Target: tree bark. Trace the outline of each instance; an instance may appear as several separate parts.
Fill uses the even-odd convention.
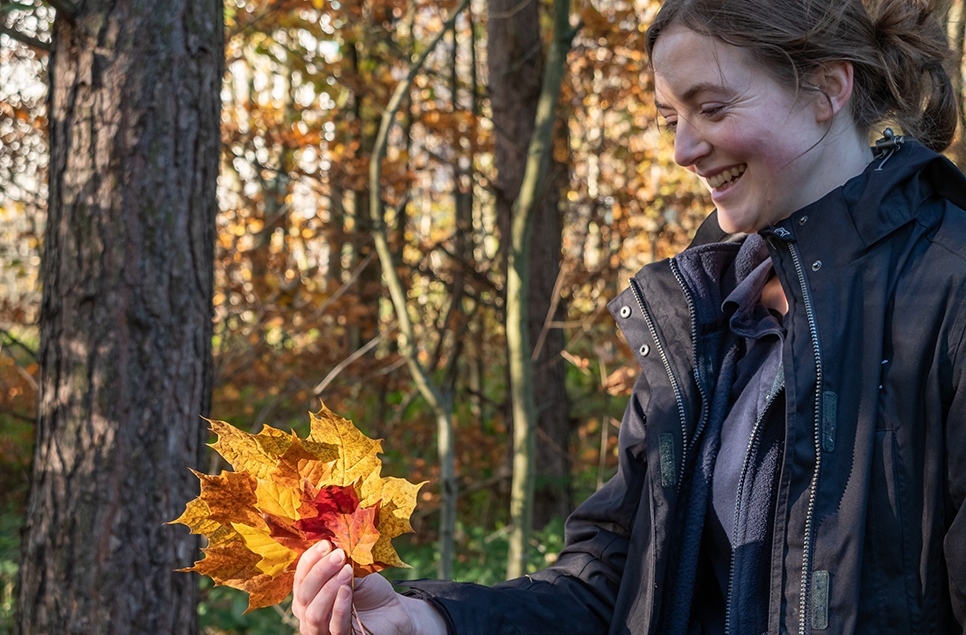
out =
[[[573,493],[569,442],[571,431],[570,405],[566,389],[566,366],[560,354],[565,346],[564,332],[558,328],[547,329],[537,358],[533,360],[533,386],[537,411],[537,437],[535,461],[535,487],[533,511],[533,527],[540,530],[555,517],[566,517],[573,510]],[[555,309],[550,317],[553,321],[562,321],[564,313],[561,303],[554,304],[553,296],[560,267],[562,222],[559,209],[560,192],[568,182],[568,166],[552,159],[546,185],[534,213],[535,239],[531,240],[528,324],[529,340],[534,347],[539,340],[552,305]],[[566,143],[566,124],[556,126],[557,143]]]
[[[537,406],[533,389],[533,372],[529,334],[529,280],[531,272],[529,262],[536,208],[545,188],[553,154],[553,131],[556,107],[566,69],[566,60],[575,32],[570,26],[570,0],[553,0],[553,31],[536,112],[534,129],[527,153],[526,167],[518,196],[513,204],[507,279],[506,327],[513,413],[513,470],[510,511],[511,528],[509,539],[507,578],[518,577],[526,572],[527,552],[533,519],[532,510],[534,496]]]
[[[528,147],[532,137],[544,70],[544,55],[540,31],[538,2],[522,3],[518,0],[488,0],[489,11],[487,45],[490,101],[495,132],[494,152],[497,175],[493,186],[499,227],[504,245],[508,248],[513,205],[518,196],[526,167]],[[536,484],[533,512],[534,527],[540,528],[556,515],[568,515],[573,506],[569,455],[570,417],[565,385],[565,368],[558,362],[563,346],[563,333],[555,329],[549,333],[534,369],[533,387],[537,411]],[[568,168],[551,158],[548,186],[544,188],[534,210],[534,226],[540,228],[531,240],[528,322],[528,337],[531,345],[537,342],[544,325],[559,269],[561,222],[559,209],[560,183]]]
[[[211,307],[223,46],[222,3],[215,0],[171,0],[167,2],[86,0],[70,19],[56,19],[49,73],[50,152],[49,213],[44,254],[40,360],[41,388],[31,490],[24,534],[18,605],[18,632],[23,635],[76,634],[196,634],[197,577],[173,571],[191,564],[197,554],[197,538],[164,523],[176,518],[197,491],[197,480],[187,468],[202,466],[206,428],[199,415],[208,413],[211,384]]]

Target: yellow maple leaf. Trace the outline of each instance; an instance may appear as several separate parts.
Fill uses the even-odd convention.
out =
[[[276,467],[279,459],[291,446],[294,435],[266,426],[256,435],[245,432],[223,421],[207,420],[211,425],[212,431],[218,436],[218,440],[210,446],[224,457],[236,472],[246,472],[259,479],[267,478]]]
[[[256,566],[259,571],[270,576],[275,576],[284,571],[298,558],[298,553],[282,545],[275,540],[268,529],[255,528],[240,524],[233,524],[234,529],[240,534],[245,546],[253,553],[261,557]]]
[[[311,431],[303,446],[322,460],[334,460],[331,473],[324,483],[328,485],[347,486],[381,470],[381,462],[377,455],[381,450],[381,441],[368,438],[349,421],[333,413],[323,405],[319,413],[311,414]]]
[[[298,559],[311,545],[325,538],[344,550],[358,577],[390,567],[405,567],[391,543],[392,538],[412,530],[409,519],[415,508],[417,492],[421,486],[399,478],[381,476],[381,442],[365,436],[350,422],[322,406],[318,413],[311,413],[311,432],[306,439],[266,426],[255,436],[222,421],[209,421],[218,439],[212,445],[235,469],[214,477],[195,472],[201,483],[201,495],[187,504],[184,513],[174,521],[209,539],[204,558],[185,570],[211,576],[217,585],[227,585],[249,592],[249,610],[281,602],[291,590]]]

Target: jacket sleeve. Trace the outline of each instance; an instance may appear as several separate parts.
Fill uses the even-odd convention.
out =
[[[630,530],[638,513],[647,500],[642,494],[646,473],[645,417],[642,403],[646,398],[646,383],[641,375],[638,380],[623,419],[619,436],[619,463],[617,473],[608,483],[579,506],[567,520],[565,546],[554,565],[541,571],[489,587],[474,584],[429,580],[398,582],[411,588],[407,594],[428,600],[442,613],[452,632],[461,635],[505,635],[525,633],[529,635],[599,635],[607,632],[628,553]]]
[[[947,517],[951,520],[943,544],[949,580],[950,598],[954,616],[962,631],[966,634],[966,334],[956,353],[953,371],[953,399],[947,411],[945,428],[946,472],[949,495],[947,502]]]

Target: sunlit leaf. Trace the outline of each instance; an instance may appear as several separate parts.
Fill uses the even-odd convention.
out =
[[[279,602],[289,593],[299,558],[312,545],[325,538],[344,551],[358,577],[390,567],[405,567],[392,546],[391,538],[412,530],[409,522],[421,484],[413,484],[403,479],[381,476],[380,442],[363,435],[352,423],[323,407],[311,416],[312,428],[306,439],[265,426],[256,436],[219,421],[210,422],[219,439],[212,445],[236,470],[213,477],[195,472],[201,482],[201,495],[187,504],[184,514],[172,522],[187,525],[193,533],[205,535],[210,540],[203,559],[187,570],[211,576],[216,583],[249,591],[249,610]]]

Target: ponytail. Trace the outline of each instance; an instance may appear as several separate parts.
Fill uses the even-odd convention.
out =
[[[870,70],[870,79],[878,81],[879,94],[873,96],[882,100],[887,107],[880,115],[874,110],[883,110],[882,105],[874,109],[870,103],[864,110],[858,102],[854,113],[858,125],[872,118],[868,125],[873,125],[887,117],[893,119],[906,134],[915,138],[928,147],[940,151],[949,146],[954,136],[958,118],[954,91],[944,64],[951,55],[947,40],[939,21],[935,19],[933,3],[920,0],[880,0],[869,8],[878,58]]]

